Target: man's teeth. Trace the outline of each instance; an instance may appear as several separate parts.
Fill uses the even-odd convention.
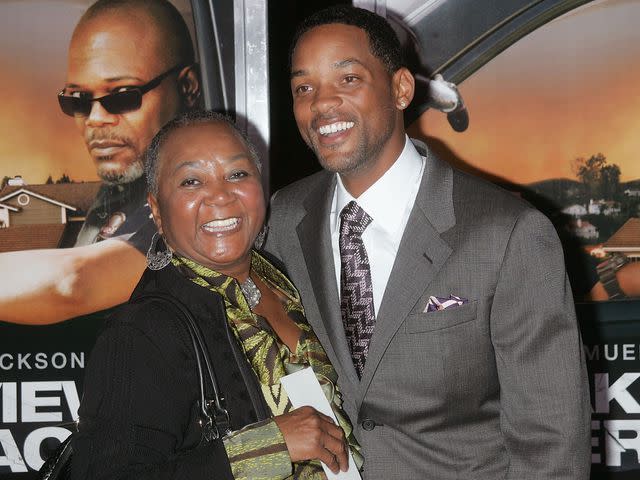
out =
[[[348,130],[354,126],[354,122],[337,122],[327,125],[322,126],[317,130],[322,135],[327,135],[341,131]]]
[[[208,231],[216,232],[230,230],[234,228],[239,224],[240,220],[239,218],[230,218],[226,219],[218,220],[213,220],[203,225],[203,228]]]

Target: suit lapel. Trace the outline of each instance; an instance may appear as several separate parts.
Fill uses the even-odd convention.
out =
[[[357,402],[359,407],[377,367],[389,344],[406,317],[425,293],[428,287],[451,253],[451,247],[442,239],[441,234],[455,225],[455,217],[453,205],[453,172],[451,167],[433,156],[426,148],[416,145],[422,155],[426,157],[425,167],[420,187],[399,247],[376,320],[376,324],[360,385],[360,390]]]
[[[335,367],[339,376],[357,384],[358,380],[351,358],[341,318],[339,294],[337,287],[331,242],[329,221],[331,205],[335,186],[335,175],[327,175],[310,194],[304,202],[307,213],[298,226],[297,231],[318,309],[321,317],[320,322],[313,318],[309,318],[310,323],[320,338],[328,338],[334,355],[338,362]]]

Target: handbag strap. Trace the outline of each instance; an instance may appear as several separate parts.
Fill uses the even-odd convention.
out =
[[[73,448],[71,443],[72,435],[67,437],[47,459],[39,469],[37,479],[40,480],[62,480],[70,478],[71,458],[73,454]]]
[[[136,298],[134,303],[150,300],[155,300],[170,304],[181,314],[178,316],[188,331],[194,351],[198,373],[200,396],[200,409],[204,419],[200,421],[204,431],[204,436],[207,441],[215,440],[230,432],[230,421],[228,412],[223,405],[224,398],[221,394],[209,354],[201,333],[191,312],[177,299],[171,296],[155,293],[147,293]],[[207,378],[212,388],[212,398],[207,400],[206,391],[205,369]]]

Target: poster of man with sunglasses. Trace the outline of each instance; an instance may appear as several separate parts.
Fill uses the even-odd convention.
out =
[[[145,183],[143,176],[143,158],[146,147],[160,127],[179,113],[196,106],[199,100],[200,86],[191,35],[181,13],[170,1],[142,1],[116,2],[100,0],[88,8],[75,27],[69,43],[66,80],[56,99],[63,113],[71,117],[84,143],[101,182],[76,238],[69,243],[75,247],[0,253],[0,272],[13,272],[14,279],[0,292],[0,320],[25,324],[40,324],[57,322],[107,308],[126,300],[145,266],[145,254],[155,230],[146,201]],[[71,128],[71,123],[60,114],[60,122]]]

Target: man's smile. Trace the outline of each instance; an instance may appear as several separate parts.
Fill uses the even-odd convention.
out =
[[[351,129],[356,124],[353,122],[335,122],[330,124],[321,126],[317,129],[319,134],[325,136],[335,133],[340,132]]]

